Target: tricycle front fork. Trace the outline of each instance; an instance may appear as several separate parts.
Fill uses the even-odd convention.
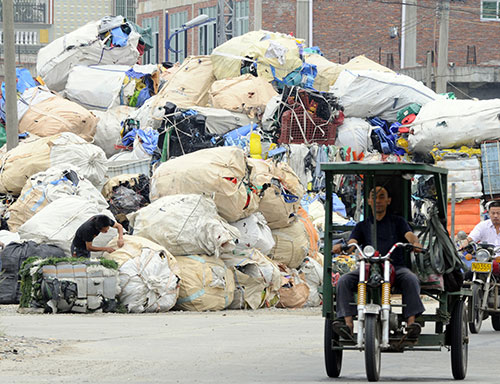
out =
[[[387,259],[384,263],[384,282],[382,283],[381,308],[380,318],[382,325],[382,339],[381,348],[389,348],[389,327],[391,294],[390,275],[391,267],[390,263]],[[361,349],[363,344],[365,313],[367,301],[367,279],[365,266],[367,261],[361,260],[359,267],[359,275],[357,308],[358,312],[357,343],[357,347]]]

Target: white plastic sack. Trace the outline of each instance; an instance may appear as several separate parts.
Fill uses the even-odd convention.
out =
[[[236,246],[236,249],[241,251],[255,248],[262,252],[264,255],[268,255],[276,243],[273,238],[271,230],[267,224],[265,217],[260,212],[256,212],[248,217],[230,224],[238,229],[241,235],[238,239]]]
[[[68,256],[70,256],[70,247],[77,230],[83,223],[93,216],[99,214],[105,214],[114,220],[113,215],[109,211],[101,209],[97,204],[79,196],[68,196],[54,201],[32,217],[19,228],[19,232],[21,240],[31,240],[36,242],[55,245],[63,249]],[[107,234],[100,234],[93,240],[93,245],[98,246],[105,246],[113,237],[117,236],[117,232],[114,228],[110,228]],[[101,252],[93,253],[100,256]]]
[[[231,252],[235,247],[235,239],[240,236],[239,231],[220,218],[213,200],[201,195],[174,195],[162,197],[149,205],[127,216],[133,231],[134,235],[145,237],[163,246],[175,256],[199,254],[215,255],[219,256],[220,252]]]
[[[51,166],[62,164],[71,164],[78,171],[79,175],[90,181],[95,186],[101,186],[104,182],[107,170],[105,151],[95,145],[87,143],[83,138],[71,133],[62,133],[59,138],[54,140],[52,149],[50,153]]]
[[[59,92],[64,90],[70,70],[76,65],[106,65],[110,64],[131,66],[135,64],[139,57],[137,46],[140,37],[139,33],[132,31],[128,37],[127,45],[124,47],[115,47],[111,48],[107,47],[103,41],[98,38],[98,30],[101,20],[97,21],[93,21],[57,39],[40,49],[37,56],[37,74],[42,77],[49,89]]]
[[[50,203],[60,198],[74,195],[82,197],[88,201],[96,204],[102,211],[108,207],[108,203],[101,193],[89,181],[78,175],[78,172],[70,165],[59,165],[50,168],[46,171],[38,173],[28,179],[18,199],[9,207],[10,217],[8,221],[9,228],[14,231],[17,231],[19,227]]]
[[[20,122],[25,114],[28,110],[30,106],[34,106],[38,104],[43,101],[57,96],[50,91],[47,87],[43,86],[38,86],[26,89],[23,93],[18,99],[17,103],[18,113],[18,121]]]
[[[222,310],[228,307],[233,300],[235,288],[234,276],[231,270],[227,268],[221,259],[212,257],[205,255],[191,255],[187,256],[180,256],[176,259],[180,268],[180,274],[181,282],[179,296],[178,300],[176,304],[176,309],[192,311],[213,311]]]
[[[455,197],[458,199],[464,199],[482,197],[482,187],[481,176],[482,176],[480,160],[474,157],[473,158],[459,159],[448,159],[436,162],[436,166],[449,169],[447,181],[448,196],[451,198],[452,184],[455,184]]]
[[[323,268],[320,263],[311,257],[306,257],[300,266],[298,271],[303,274],[305,282],[309,287],[310,291],[308,301],[303,305],[306,307],[315,307],[320,305],[322,301],[322,295],[319,291],[323,284]]]
[[[347,69],[342,71],[335,83],[329,90],[339,98],[339,102],[344,108],[344,113],[346,117],[355,117],[364,118],[377,116],[385,120],[392,122],[397,120],[397,112],[413,103],[417,103],[423,105],[431,101],[444,98],[444,96],[440,96],[420,82],[417,81],[406,75],[385,72],[373,71],[352,71]]]
[[[435,146],[441,149],[464,146],[473,146],[487,140],[495,140],[499,138],[500,126],[499,112],[500,108],[500,99],[492,99],[490,100],[439,100],[431,102],[423,106],[411,126],[412,135],[409,136],[409,149],[413,152],[427,153]]]
[[[230,308],[235,309],[243,309],[247,308],[256,309],[268,304],[277,294],[281,286],[281,274],[278,265],[256,249],[247,249],[243,251],[235,251],[230,254],[222,254],[221,257],[227,267],[232,269],[235,279],[236,290]]]
[[[73,166],[80,176],[85,178],[97,187],[103,183],[107,170],[105,153],[98,147],[87,142],[82,138],[70,132],[66,132],[52,136],[33,140],[22,143],[3,155],[1,160],[2,166],[0,170],[0,192],[18,195],[24,186],[27,179],[38,172],[45,171],[51,167],[63,164]]]
[[[135,108],[126,106],[118,106],[107,111],[91,110],[99,119],[96,129],[96,133],[94,137],[94,144],[103,149],[108,158],[119,152],[119,149],[115,149],[115,145],[121,144],[121,131],[122,129],[121,122],[125,120],[129,114],[135,110]]]
[[[12,242],[18,242],[20,241],[20,237],[18,233],[16,232],[12,232],[5,230],[0,230],[0,243],[2,243],[4,247],[11,243]]]
[[[366,120],[359,118],[345,118],[343,124],[337,128],[337,138],[335,144],[338,147],[343,147],[345,146],[349,147],[358,154],[368,151],[371,146],[371,140],[370,136],[372,128],[370,124]]]
[[[176,260],[166,249],[155,243],[142,237],[125,235],[123,247],[117,248],[117,238],[107,245],[117,250],[110,254],[105,253],[106,258],[117,261],[119,265],[120,302],[126,306],[128,311],[133,313],[152,312],[165,312],[169,310],[175,305],[179,292],[179,270]]]
[[[69,73],[65,90],[65,97],[89,109],[96,109],[105,110],[120,105],[120,91],[126,76],[125,72],[130,69],[130,66],[111,65],[103,65],[89,66],[77,65],[72,68]]]

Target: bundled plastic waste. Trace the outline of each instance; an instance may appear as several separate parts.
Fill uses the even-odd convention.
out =
[[[49,204],[57,199],[68,196],[79,196],[90,202],[95,204],[103,209],[107,208],[108,204],[100,192],[89,181],[82,177],[70,166],[59,165],[48,169],[47,171],[37,173],[28,179],[20,194],[20,196],[8,209],[10,216],[8,220],[9,230],[16,232],[20,226]]]
[[[93,185],[98,186],[103,184],[107,170],[105,153],[100,148],[86,141],[73,133],[66,132],[44,138],[34,139],[25,142],[4,154],[1,159],[2,167],[0,171],[0,193],[9,193],[15,195],[19,195],[27,179],[36,173],[45,171],[52,167],[63,164],[73,166],[79,175],[90,181]]]
[[[128,216],[134,235],[145,237],[163,246],[175,256],[196,254],[196,253],[219,256],[220,252],[229,252],[235,248],[235,241],[239,236],[238,230],[220,218],[213,200],[201,195],[189,194],[191,195],[175,195],[162,197],[151,204]]]
[[[166,249],[147,239],[137,236],[124,235],[124,247],[118,248],[116,238],[107,245],[117,250],[110,254],[105,254],[105,258],[116,261],[118,265],[120,291],[119,298],[120,303],[125,306],[129,312],[137,313],[146,312],[164,312],[170,310],[176,303],[179,292],[179,268],[175,259]]]
[[[181,282],[179,296],[175,308],[190,311],[213,311],[222,310],[228,307],[233,302],[235,289],[235,283],[232,270],[226,267],[224,263],[221,259],[203,255],[190,255],[176,257],[180,270],[180,274]]]
[[[128,22],[121,16],[105,17],[98,21],[93,21],[74,31],[57,39],[39,50],[37,61],[37,73],[51,90],[59,92],[64,90],[70,70],[76,65],[106,65],[111,64],[133,66],[138,60],[142,50],[141,46],[145,47],[145,41],[132,23]],[[146,39],[148,39],[146,31],[141,31]]]
[[[201,193],[213,196],[219,214],[231,223],[248,216],[258,210],[259,198],[256,192],[252,190],[248,177],[246,156],[242,150],[234,147],[222,147],[202,150],[193,153],[178,157],[161,164],[155,171],[151,180],[151,200],[153,201],[163,196],[185,193]]]
[[[227,267],[233,270],[236,289],[234,293],[234,298],[229,308],[234,309],[244,309],[248,308],[255,309],[268,305],[269,306],[278,293],[281,286],[281,274],[277,264],[271,260],[258,250],[250,248],[242,251],[238,250],[234,251],[230,254],[222,254],[221,257]]]

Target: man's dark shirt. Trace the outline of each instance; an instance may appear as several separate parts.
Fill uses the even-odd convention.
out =
[[[78,229],[75,235],[73,242],[74,247],[84,250],[86,250],[86,242],[92,242],[95,237],[100,233],[100,229],[97,228],[94,220],[92,220],[96,217],[103,217],[106,219],[101,219],[104,223],[107,218],[107,226],[111,227],[115,225],[114,221],[108,217],[104,215],[98,215],[94,216],[81,225]]]
[[[404,235],[408,232],[412,231],[407,221],[403,217],[387,214],[379,221],[377,221],[377,249],[381,255],[385,255],[395,243],[400,242],[406,243],[407,241]],[[370,216],[370,218],[362,221],[357,224],[351,234],[349,239],[355,239],[361,246],[374,245],[371,240],[373,216]],[[391,256],[392,263],[396,266],[405,266],[403,254],[401,249],[396,249]]]

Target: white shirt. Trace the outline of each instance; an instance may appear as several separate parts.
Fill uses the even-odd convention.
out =
[[[477,224],[471,232],[470,231],[469,237],[475,242],[483,242],[495,245],[496,246],[500,246],[500,234],[497,234],[495,227],[492,223],[491,219],[488,219]]]

